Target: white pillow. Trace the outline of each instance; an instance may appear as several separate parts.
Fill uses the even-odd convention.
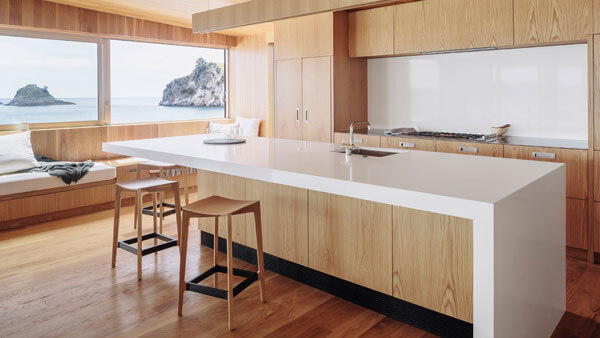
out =
[[[236,117],[236,123],[239,124],[240,128],[241,136],[258,136],[259,132],[259,128],[261,120],[260,118],[250,118]]]
[[[0,174],[12,173],[20,170],[27,169],[39,166],[39,165],[34,155],[30,139],[30,131],[25,132],[0,136]]]
[[[223,134],[232,136],[238,134],[239,134],[239,124],[237,123],[229,124],[225,124],[215,123],[211,121],[210,120],[209,125],[209,126],[207,130],[207,134]]]

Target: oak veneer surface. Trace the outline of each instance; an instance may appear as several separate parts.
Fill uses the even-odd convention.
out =
[[[381,142],[381,137],[376,135],[354,134],[353,138],[355,143],[359,146],[378,147],[385,147]],[[348,145],[350,141],[349,137],[349,133],[335,133],[334,138],[334,143],[339,144],[346,143]]]
[[[600,35],[594,35],[588,45],[592,44],[593,47],[589,53],[593,60],[589,67],[593,73],[589,75],[590,81],[589,80],[591,92],[589,94],[592,99],[590,102],[590,106],[592,106],[593,112],[591,117],[593,121],[590,121],[588,128],[592,127],[593,131],[592,135],[594,140],[593,145],[594,150],[600,150],[600,95],[597,90],[600,90]],[[600,12],[596,20],[600,23]],[[596,6],[600,7],[600,3],[595,1]]]
[[[594,246],[594,251],[596,252],[600,252],[600,202],[593,201],[593,218],[592,222],[594,241],[593,240]]]
[[[381,136],[381,146],[389,148],[396,148],[410,150],[435,151],[436,145],[435,140],[422,139],[408,138],[392,137],[386,136]],[[401,143],[415,144],[413,148],[405,146],[400,146]]]
[[[587,34],[591,33],[592,29],[592,0],[514,0],[514,43],[517,45],[567,41],[585,40]]]
[[[276,122],[276,137],[280,138],[295,139],[302,140],[302,134],[303,122],[302,116],[303,112],[302,91],[302,59],[276,60],[276,79],[275,83],[276,87],[275,94],[276,98],[275,102]]]
[[[67,32],[85,33],[126,37],[177,41],[202,45],[227,48],[236,45],[236,37],[216,33],[200,34],[192,34],[191,28],[170,25],[142,19],[77,7],[41,0],[0,0],[0,25],[6,25],[48,30],[61,30]]]
[[[309,267],[352,282],[387,294],[392,295],[392,206],[313,191],[309,191]]]
[[[470,220],[399,207],[393,207],[393,296],[468,322],[473,322],[473,222]]]
[[[302,58],[302,94],[303,110],[301,111],[302,135],[302,139],[306,141],[331,142],[332,134],[332,111],[331,107],[332,99],[331,75],[332,71],[331,64],[331,57],[325,56],[326,57]]]
[[[566,214],[567,218],[566,235],[566,245],[573,248],[586,249],[588,248],[588,224],[587,220],[588,212],[588,207],[587,200],[583,200],[570,198],[566,198]]]
[[[502,145],[481,143],[458,142],[452,141],[441,141],[437,140],[436,143],[436,151],[439,152],[454,153],[458,154],[471,155],[485,156],[496,157],[503,157],[504,152],[504,148]],[[461,147],[474,148],[478,149],[476,153],[465,152],[461,152]]]
[[[522,146],[504,146],[504,157],[520,159],[546,161],[564,163],[566,164],[567,185],[566,190],[567,197],[583,199],[588,197],[587,180],[588,176],[587,169],[587,150],[562,149],[556,148],[528,147]],[[533,157],[532,152],[550,153],[555,154],[555,160],[547,160]]]
[[[386,55],[392,55],[394,52],[394,7],[388,6],[361,11],[353,12],[349,14],[349,52],[351,57],[356,57]]]
[[[593,181],[597,183],[600,183],[600,151],[594,151],[594,164]],[[600,188],[599,184],[595,184],[594,186],[593,199],[595,201],[600,201]]]
[[[333,55],[333,13],[322,13],[303,17],[277,21],[274,25],[274,39],[275,45],[274,56],[275,60],[310,57],[330,56]]]

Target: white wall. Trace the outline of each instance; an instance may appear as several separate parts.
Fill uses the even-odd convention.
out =
[[[512,127],[507,135],[587,140],[588,98],[588,67],[587,44],[483,51],[473,52],[374,59],[368,60],[368,113],[371,124],[377,128],[400,127],[416,127],[420,130],[430,130],[479,133],[491,133],[490,127],[510,123]]]

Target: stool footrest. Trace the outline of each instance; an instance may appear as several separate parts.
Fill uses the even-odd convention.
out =
[[[162,234],[157,233],[153,232],[142,236],[142,241],[155,238],[156,238],[161,240],[165,242],[142,250],[142,256],[164,250],[177,245],[177,240]],[[132,245],[137,243],[137,237],[132,238],[118,242],[118,247],[137,255],[137,247]]]
[[[164,214],[163,217],[165,217],[176,213],[176,209],[174,204],[164,202],[163,205],[166,208],[168,208],[168,210],[164,210]],[[153,209],[153,205],[152,205],[142,208],[142,214],[146,215],[153,216],[154,212]],[[157,208],[157,217],[161,217],[160,208],[160,203],[158,203],[154,206]]]
[[[211,296],[227,300],[229,291],[202,285],[198,284],[215,273],[227,273],[227,267],[225,266],[216,265],[202,273],[186,283],[186,290]],[[246,278],[233,288],[233,297],[235,297],[254,282],[258,280],[258,276],[257,272],[234,268],[232,273],[237,276],[244,277]]]

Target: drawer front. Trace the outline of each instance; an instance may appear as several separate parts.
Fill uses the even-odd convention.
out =
[[[503,157],[503,146],[497,144],[475,143],[464,142],[444,141],[436,141],[436,151],[439,152],[453,153],[471,155],[485,156],[496,157]]]
[[[381,147],[390,148],[394,148],[410,150],[435,151],[435,141],[433,140],[418,139],[412,138],[404,138],[398,137],[383,136],[381,139]]]
[[[354,134],[354,141],[357,146],[377,147],[381,147],[381,137],[376,135]],[[349,143],[349,133],[335,133],[334,140],[336,144]]]
[[[505,146],[505,157],[510,158],[565,163],[566,167],[567,184],[566,188],[567,192],[567,197],[582,199],[586,199],[588,194],[587,187],[587,150],[534,147],[516,146]]]

